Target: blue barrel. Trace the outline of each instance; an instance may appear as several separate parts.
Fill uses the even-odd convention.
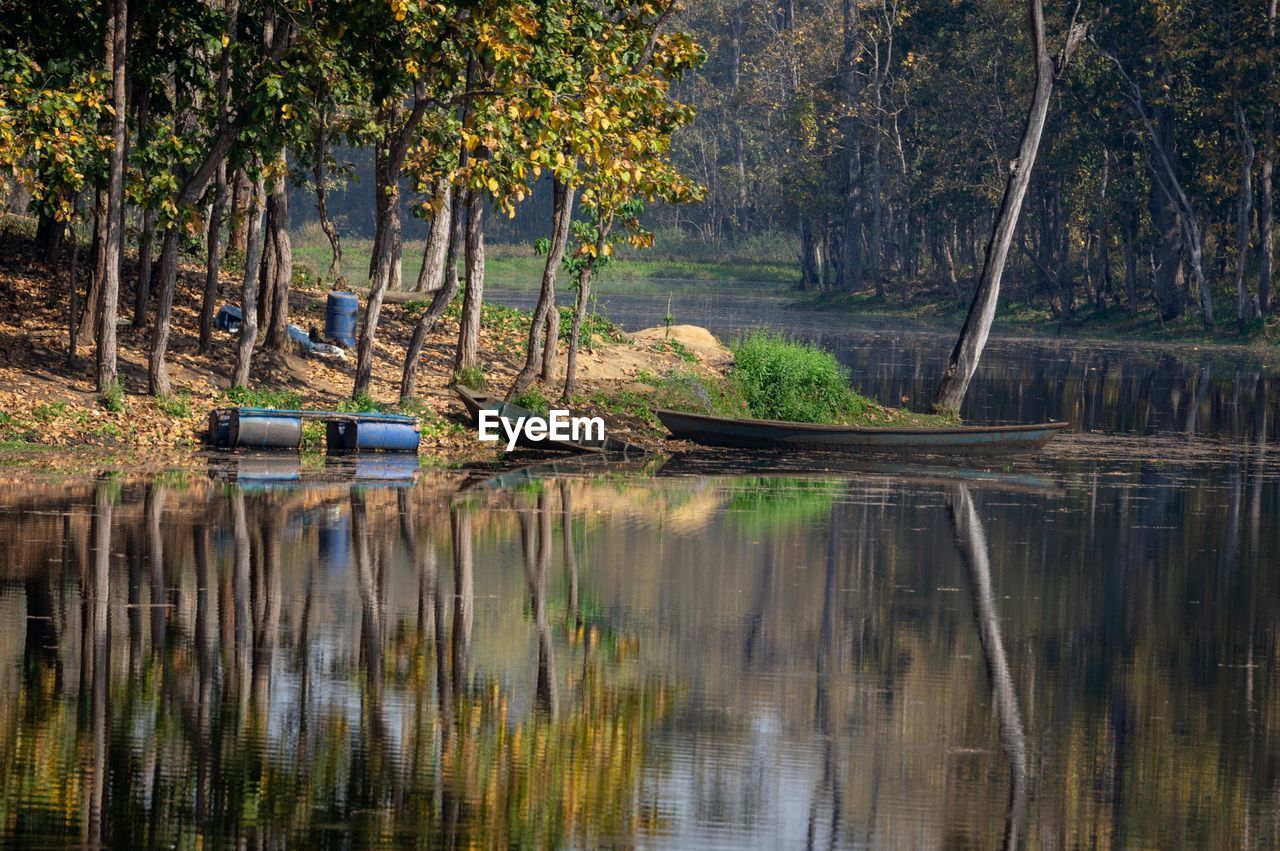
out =
[[[327,422],[327,447],[330,452],[385,451],[418,452],[421,431],[416,425],[404,422],[371,420],[345,421],[340,420]]]
[[[302,430],[300,417],[284,415],[276,415],[270,412],[252,413],[238,412],[232,421],[230,437],[231,446],[242,448],[284,448],[297,449],[301,443]]]
[[[341,342],[349,348],[354,347],[356,343],[355,337],[356,323],[359,306],[359,299],[353,292],[333,291],[328,294],[327,301],[325,325],[325,339]]]

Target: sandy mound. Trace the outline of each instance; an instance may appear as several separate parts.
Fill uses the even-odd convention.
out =
[[[665,327],[648,328],[631,335],[629,342],[598,347],[593,351],[580,351],[578,361],[579,379],[593,382],[632,382],[642,370],[659,376],[672,371],[692,371],[708,372],[719,371],[732,361],[732,354],[704,328],[691,325],[679,325],[671,327],[669,337]]]

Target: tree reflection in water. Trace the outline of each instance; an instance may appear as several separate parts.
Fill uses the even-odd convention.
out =
[[[0,636],[0,844],[135,847],[390,847],[663,845],[956,846],[1108,845],[1270,847],[1277,835],[1280,708],[1272,668],[1280,593],[1269,554],[1280,550],[1280,486],[1264,423],[1253,422],[1230,464],[1064,465],[1065,488],[1024,474],[969,477],[870,472],[851,477],[696,476],[526,480],[518,488],[461,494],[443,487],[217,485],[178,477],[121,476],[0,491],[0,543],[11,555],[0,583],[0,616],[25,627]]]

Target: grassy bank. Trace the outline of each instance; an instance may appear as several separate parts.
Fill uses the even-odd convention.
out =
[[[647,372],[636,377],[640,390],[629,388],[607,396],[599,395],[587,400],[600,408],[647,420],[656,426],[651,409],[658,407],[716,416],[873,427],[923,427],[955,424],[955,417],[888,408],[852,389],[849,372],[827,351],[773,332],[755,331],[732,344],[733,362],[722,374],[712,376],[680,368],[661,375]]]
[[[1041,303],[1029,302],[1005,295],[1000,302],[993,333],[1003,335],[1061,338],[1136,341],[1154,343],[1241,347],[1264,352],[1280,346],[1280,314],[1253,321],[1242,331],[1234,320],[1234,301],[1220,295],[1215,299],[1216,329],[1212,332],[1206,331],[1193,304],[1183,316],[1169,322],[1162,322],[1150,306],[1131,312],[1127,308],[1112,306],[1100,309],[1091,303],[1081,304],[1069,320],[1062,320]],[[957,330],[963,322],[968,303],[958,304],[944,291],[913,291],[905,297],[899,294],[841,293],[799,294],[792,307],[798,310],[832,312],[890,319],[901,319]]]
[[[795,264],[784,255],[785,245],[716,247],[662,233],[653,251],[619,250],[619,260],[606,266],[597,277],[596,290],[601,293],[619,292],[665,294],[677,284],[698,286],[712,280],[777,290],[795,281]],[[536,289],[539,285],[545,262],[529,245],[494,244],[487,246],[486,281],[505,287]],[[318,277],[329,268],[331,253],[329,244],[317,225],[309,224],[292,235],[295,262],[305,265],[310,273]],[[367,274],[373,242],[367,239],[348,239],[343,242],[344,275],[353,282],[361,281]],[[403,277],[406,287],[412,288],[421,270],[424,240],[410,240],[403,244]]]

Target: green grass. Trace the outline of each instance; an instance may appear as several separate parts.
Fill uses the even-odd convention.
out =
[[[238,407],[251,407],[294,410],[303,407],[303,397],[299,392],[284,390],[270,390],[258,388],[238,387],[232,387],[225,391],[223,395],[229,402]]]
[[[1271,353],[1280,342],[1280,314],[1255,320],[1242,331],[1234,320],[1234,292],[1215,291],[1215,316],[1218,320],[1214,332],[1204,330],[1197,304],[1189,304],[1183,316],[1166,322],[1160,320],[1148,302],[1133,310],[1112,304],[1099,308],[1092,302],[1080,302],[1071,318],[1065,320],[1053,314],[1039,295],[1028,301],[1025,294],[1015,289],[1002,293],[992,333],[1040,337],[1134,341],[1157,344],[1245,347]],[[793,309],[845,313],[887,319],[905,319],[957,331],[964,319],[968,303],[958,304],[945,293],[937,289],[913,292],[908,298],[893,293],[879,298],[871,293],[821,293],[801,297],[790,305]]]
[[[367,412],[380,413],[390,411],[394,406],[389,404],[379,403],[369,394],[364,392],[351,399],[344,399],[337,403],[336,410],[349,413],[363,413]]]
[[[662,352],[669,352],[685,362],[693,364],[698,362],[697,356],[682,343],[678,340],[674,339],[665,339],[654,343],[652,347],[655,351]]]
[[[453,377],[453,382],[455,385],[459,384],[477,390],[482,390],[485,388],[486,378],[482,367],[478,366],[472,366],[456,371]]]
[[[194,412],[192,400],[188,393],[180,393],[175,395],[166,397],[157,397],[155,404],[158,409],[169,416],[180,418],[190,418]]]
[[[706,281],[729,281],[771,289],[794,283],[798,276],[794,238],[775,234],[761,235],[737,242],[709,243],[696,236],[660,230],[653,250],[638,250],[619,246],[618,260],[598,272],[593,288],[603,294],[617,292],[667,294],[673,281],[686,282],[695,290]],[[535,254],[531,245],[499,243],[487,245],[486,281],[502,287],[535,289],[540,285],[545,259]],[[312,222],[291,234],[295,265],[295,280],[303,287],[323,287],[332,251],[319,226]],[[372,251],[372,239],[343,239],[343,263],[345,275],[352,284],[363,286]],[[421,268],[424,241],[411,239],[402,244],[404,286],[413,287]],[[562,273],[562,285],[569,277]]]
[[[537,385],[534,385],[513,400],[515,404],[545,416],[550,410],[551,402]]]

